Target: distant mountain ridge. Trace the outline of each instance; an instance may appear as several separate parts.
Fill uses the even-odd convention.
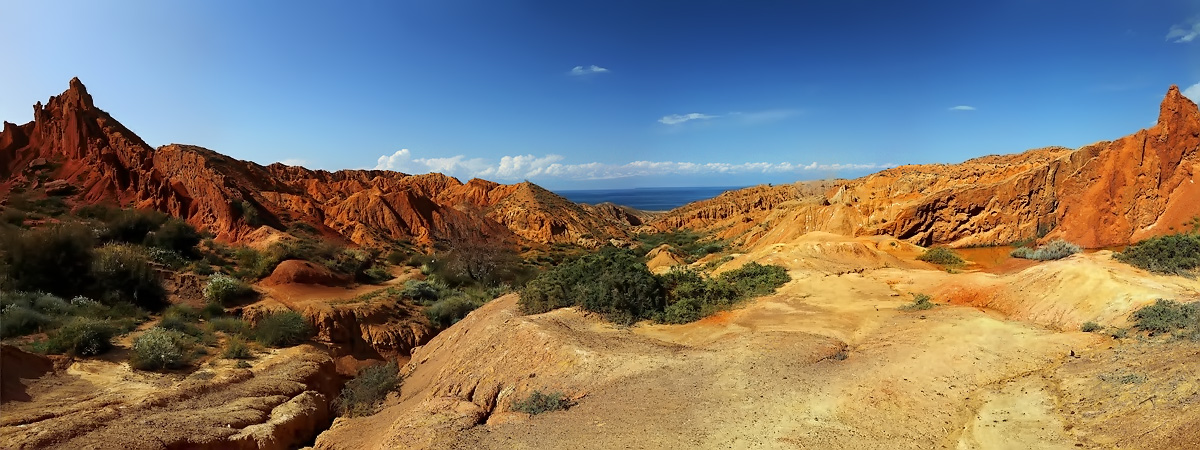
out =
[[[267,166],[239,160],[199,147],[175,144],[154,148],[95,105],[83,84],[74,78],[66,91],[34,106],[34,120],[21,126],[5,122],[0,137],[0,199],[13,190],[71,186],[70,199],[77,204],[106,203],[156,209],[182,218],[228,242],[248,242],[302,223],[327,236],[362,245],[384,245],[402,239],[429,246],[438,241],[477,240],[506,243],[564,243],[595,247],[610,243],[627,244],[634,233],[654,230],[695,229],[750,247],[793,241],[809,231],[824,231],[847,235],[889,234],[920,245],[945,244],[955,246],[1003,244],[1030,237],[1063,238],[1087,247],[1116,246],[1181,229],[1193,216],[1200,216],[1200,111],[1172,85],[1162,103],[1157,124],[1128,136],[1076,149],[1050,147],[1017,154],[985,156],[956,164],[906,165],[856,179],[750,187],[682,206],[663,214],[649,214],[610,204],[581,206],[529,182],[507,185],[476,179],[464,182],[441,174],[412,175],[382,170],[344,170],[331,172],[275,163]]]
[[[404,239],[427,245],[439,240],[484,239],[494,242],[567,243],[596,246],[628,237],[629,217],[604,207],[585,207],[568,201],[532,183],[505,185],[477,179],[465,183],[441,174],[412,175],[382,170],[317,171],[277,163],[266,166],[239,160],[200,147],[176,144],[153,148],[110,115],[96,107],[82,82],[75,78],[66,91],[34,106],[34,121],[20,126],[5,122],[0,138],[0,193],[6,196],[14,187],[34,188],[56,180],[66,180],[76,191],[70,198],[77,204],[107,203],[159,210],[186,219],[189,223],[214,233],[221,241],[242,242],[262,234],[258,229],[263,225],[282,230],[302,222],[327,235],[363,245],[378,245]]]
[[[888,234],[921,245],[944,244],[960,246],[1004,244],[1031,237],[1063,238],[1091,248],[1121,245],[1184,228],[1184,223],[1200,214],[1200,184],[1196,183],[1200,167],[1200,114],[1195,103],[1183,96],[1176,85],[1170,87],[1161,105],[1158,122],[1154,126],[1113,141],[1096,143],[1075,150],[1059,147],[1037,149],[1018,154],[986,156],[955,164],[906,165],[852,180],[822,181],[748,188],[677,208],[651,223],[661,229],[682,227],[712,231],[724,238],[751,246],[788,242],[809,231],[825,231],[848,235]]]

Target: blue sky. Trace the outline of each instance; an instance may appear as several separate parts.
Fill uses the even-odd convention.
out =
[[[554,188],[715,185],[724,186],[863,175],[891,164],[948,162],[1051,145],[1077,146],[1122,136],[1152,124],[1166,87],[1175,83],[1200,98],[1200,1],[1041,0],[890,2],[851,0],[834,2],[730,1],[464,1],[324,2],[302,1],[107,2],[42,0],[6,3],[0,10],[6,67],[0,74],[0,119],[23,124],[31,119],[31,105],[65,89],[70,78],[79,75],[100,105],[153,145],[186,142],[264,164],[280,161],[327,169],[383,167],[413,173],[440,170],[465,179],[476,176],[506,183],[526,179]]]

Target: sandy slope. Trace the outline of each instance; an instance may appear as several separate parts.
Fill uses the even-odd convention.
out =
[[[794,244],[775,245],[735,259],[730,266],[752,260],[785,264],[795,280],[774,295],[697,323],[680,326],[646,325],[620,330],[570,309],[523,318],[512,296],[494,301],[416,351],[402,396],[377,417],[339,421],[316,441],[319,448],[848,448],[1174,448],[1196,439],[1200,408],[1146,406],[1135,401],[1152,396],[1175,403],[1196,398],[1196,358],[1161,359],[1157,371],[1132,367],[1119,355],[1136,345],[1151,356],[1196,351],[1186,343],[1144,344],[1074,331],[1084,319],[1121,325],[1130,309],[1159,297],[1192,298],[1200,285],[1195,281],[1150,275],[1111,261],[1109,253],[1083,255],[1003,275],[980,272],[953,274],[911,260],[913,250],[886,238],[848,238],[812,234]],[[573,409],[529,418],[509,411],[510,403],[534,390],[561,390],[580,400]],[[927,292],[958,302],[920,313],[896,310],[911,299],[908,292]],[[1146,371],[1146,381],[1135,386],[1099,381],[1097,374],[1120,370]],[[979,293],[990,308],[976,307],[954,289]],[[1103,413],[1075,414],[1085,407],[1101,409]],[[1120,390],[1140,388],[1136,396]]]

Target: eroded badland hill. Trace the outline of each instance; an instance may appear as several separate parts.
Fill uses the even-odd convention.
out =
[[[525,315],[520,292],[506,292],[444,327],[423,298],[437,281],[435,260],[387,266],[389,280],[367,282],[308,260],[286,259],[250,281],[256,297],[217,310],[257,327],[278,312],[296,312],[313,330],[302,345],[252,349],[244,360],[202,356],[192,365],[160,372],[135,368],[126,360],[136,338],[171,319],[156,315],[114,340],[114,351],[98,356],[45,356],[4,344],[0,446],[15,448],[265,448],[374,449],[761,448],[946,449],[1200,448],[1200,313],[1180,319],[1192,334],[1148,329],[1135,313],[1163,299],[1189,304],[1200,300],[1196,272],[1154,273],[1120,261],[1111,250],[1087,250],[1049,262],[1010,258],[1009,242],[1064,239],[1091,249],[1120,246],[1188,229],[1200,212],[1200,111],[1173,86],[1166,94],[1157,125],[1129,136],[1076,149],[1048,148],[945,165],[901,166],[861,178],[743,189],[655,216],[608,205],[577,205],[529,183],[515,185],[381,171],[316,171],[277,164],[264,167],[196,147],[174,144],[154,149],[95,106],[81,83],[73,79],[69,90],[35,107],[35,121],[21,126],[5,123],[0,139],[0,194],[36,191],[78,205],[105,203],[159,210],[181,218],[228,244],[268,245],[306,228],[329,240],[366,248],[408,240],[432,250],[440,242],[495,242],[534,253],[570,247],[585,253],[605,244],[642,247],[642,261],[659,274],[684,266],[711,280],[755,264],[780,266],[791,279],[768,295],[747,299],[692,323],[668,324],[649,319],[624,327],[580,305]],[[343,414],[339,391],[358,368],[393,360],[404,382],[369,414]],[[691,230],[732,244],[699,250],[639,237],[649,231]],[[195,303],[205,276],[160,268],[169,281],[171,303]],[[559,393],[570,408],[533,415],[517,405],[535,393]],[[937,264],[920,259],[933,244],[975,248],[960,250],[964,263]],[[214,333],[209,348],[229,348],[234,331]],[[49,226],[55,219],[22,221],[24,230]]]

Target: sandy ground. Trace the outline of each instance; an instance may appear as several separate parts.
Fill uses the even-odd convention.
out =
[[[515,312],[515,297],[502,298],[484,307],[419,350],[403,395],[377,417],[340,421],[316,442],[320,448],[617,448],[851,448],[928,449],[1187,448],[1199,437],[1200,409],[1178,405],[1196,401],[1198,360],[1194,343],[1115,340],[1104,334],[1079,332],[1077,323],[1091,319],[1118,328],[1132,309],[1160,298],[1194,299],[1200,283],[1182,278],[1153,276],[1112,261],[1111,253],[1099,252],[1050,263],[1002,263],[953,273],[912,260],[917,251],[884,238],[843,238],[817,234],[794,244],[772,246],[734,259],[732,266],[753,260],[789,266],[793,281],[773,295],[696,323],[681,326],[645,325],[620,330],[570,308],[527,318]],[[530,417],[507,411],[512,400],[533,389],[561,390],[580,400],[572,409]],[[930,292],[941,305],[926,311],[900,311],[914,292]],[[1132,371],[1138,383],[1107,382],[1119,371]],[[1131,348],[1141,349],[1143,367],[1131,366]],[[1155,397],[1160,404],[1137,403]]]

